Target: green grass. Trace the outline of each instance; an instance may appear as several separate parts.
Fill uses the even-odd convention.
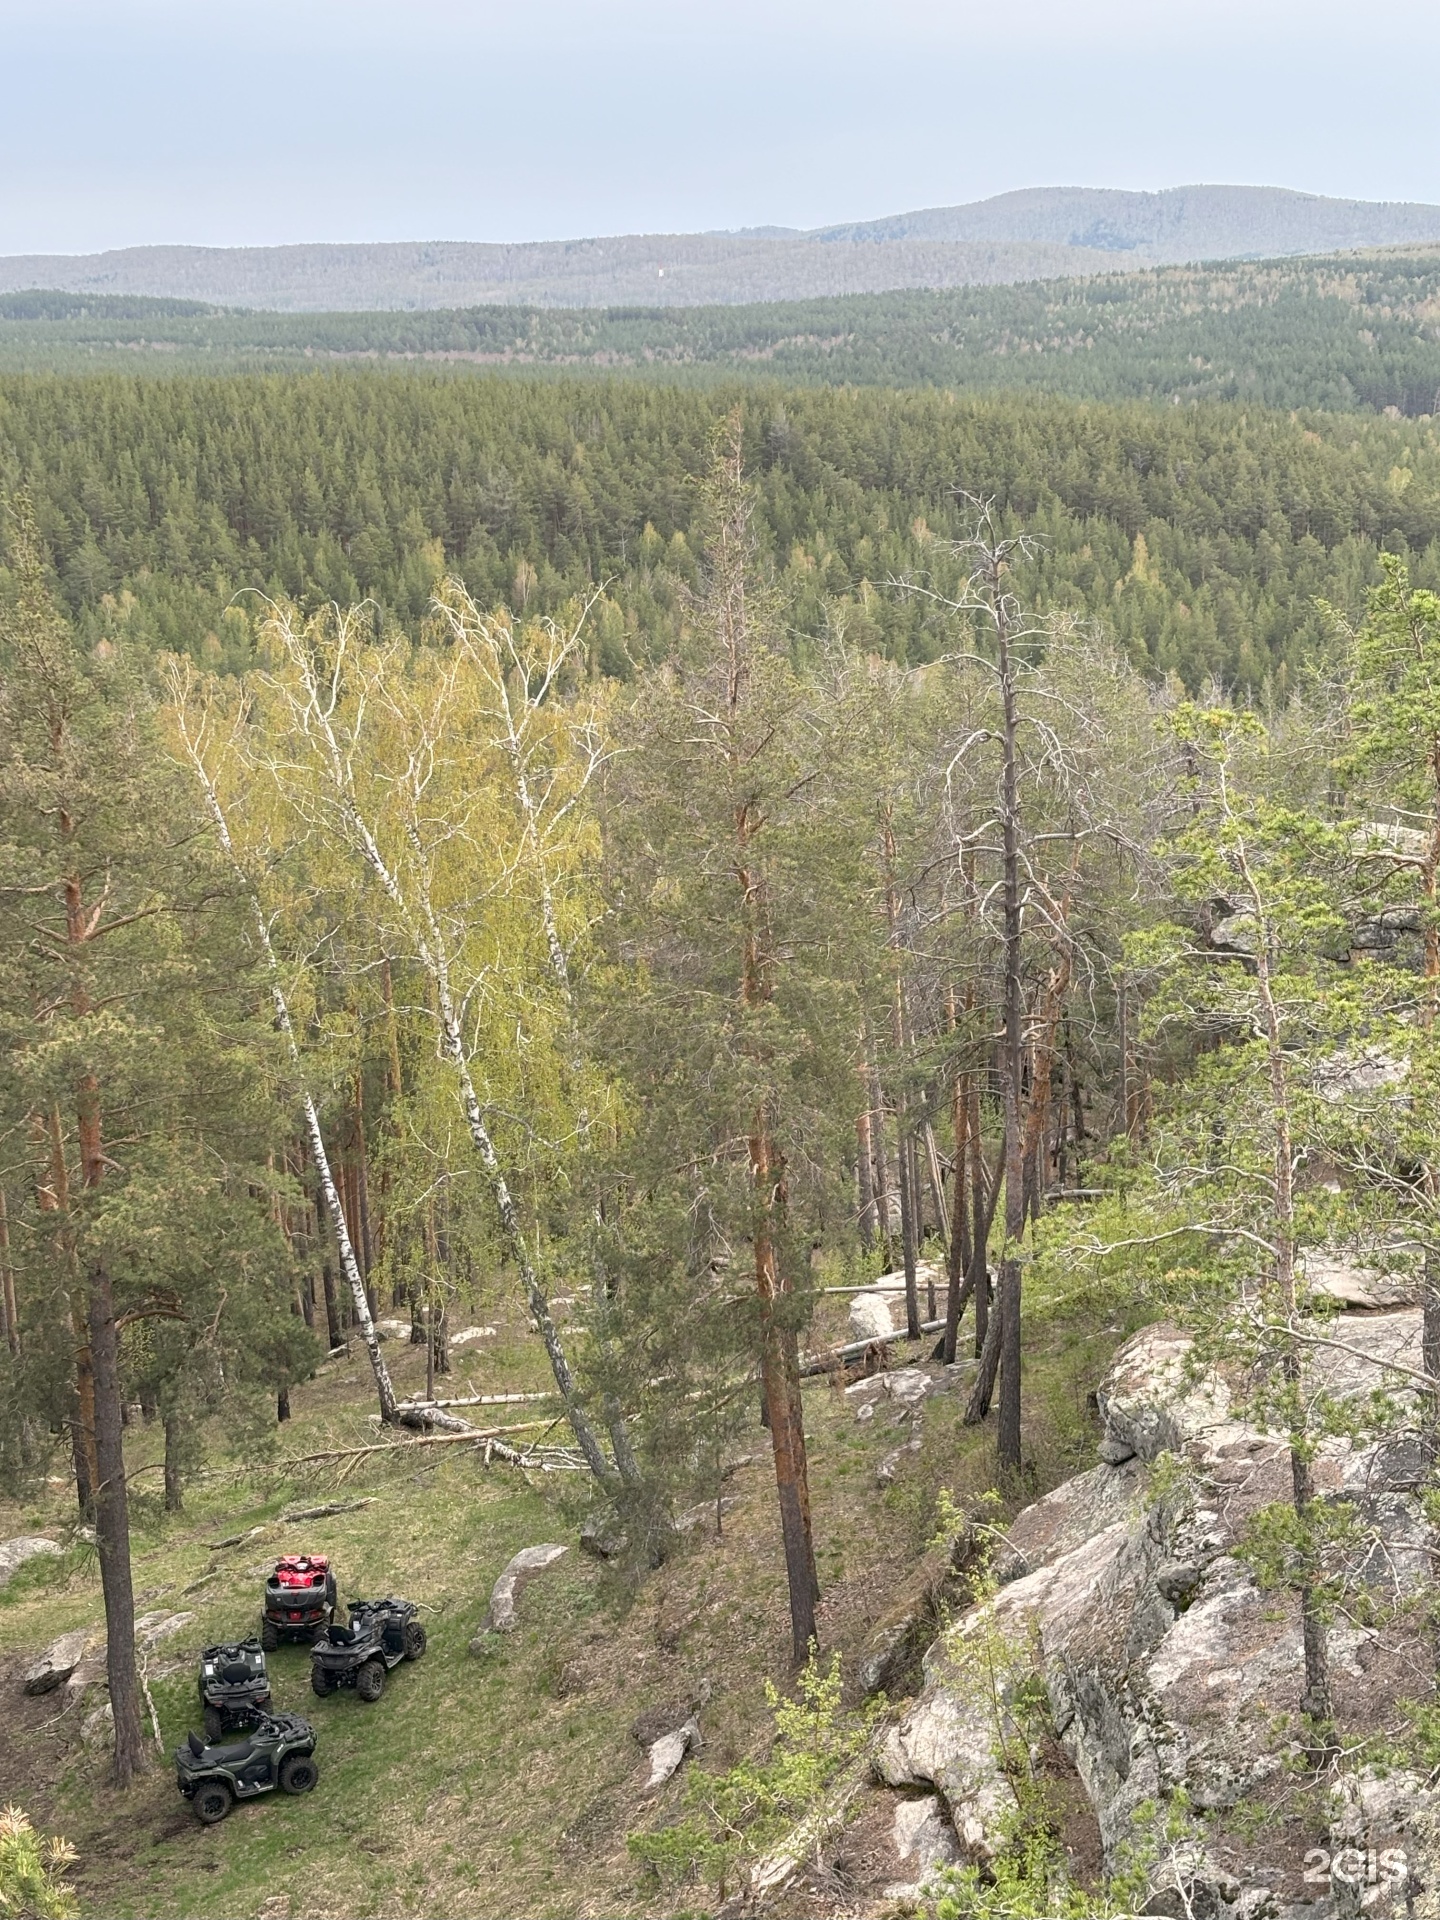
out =
[[[0,1679],[10,1724],[0,1739],[0,1792],[79,1847],[82,1911],[111,1920],[348,1920],[433,1913],[455,1920],[667,1913],[664,1895],[638,1882],[625,1833],[668,1815],[682,1783],[653,1805],[642,1796],[643,1757],[629,1730],[642,1708],[690,1700],[709,1679],[704,1765],[722,1768],[763,1752],[772,1727],[763,1682],[787,1677],[789,1625],[765,1434],[757,1427],[722,1539],[701,1538],[631,1592],[573,1545],[579,1476],[523,1476],[448,1447],[361,1462],[337,1497],[374,1496],[374,1505],[317,1523],[284,1525],[279,1512],[328,1497],[336,1469],[287,1474],[263,1464],[197,1483],[177,1518],[143,1504],[132,1544],[137,1607],[193,1610],[193,1621],[149,1657],[167,1757],[123,1800],[107,1784],[105,1758],[78,1744],[79,1711],[50,1727],[62,1696],[19,1702],[18,1665],[61,1631],[103,1618],[95,1556],[82,1550],[27,1568],[0,1603]],[[277,1705],[306,1713],[318,1730],[319,1789],[301,1801],[275,1795],[239,1808],[217,1829],[201,1829],[177,1794],[167,1754],[197,1722],[194,1655],[206,1642],[254,1630],[265,1568],[279,1551],[331,1552],[345,1597],[394,1590],[429,1605],[427,1657],[394,1670],[381,1702],[369,1708],[350,1693],[313,1698],[304,1648],[283,1648],[270,1661]],[[858,1425],[837,1386],[822,1379],[806,1387],[824,1643],[850,1666],[926,1546],[942,1485],[964,1500],[990,1483],[994,1432],[962,1427],[963,1395],[952,1391],[927,1403],[924,1447],[886,1493],[875,1486],[874,1464],[901,1437],[884,1414]],[[1033,1321],[1028,1356],[1027,1484],[1017,1502],[1092,1461],[1095,1434],[1084,1405],[1121,1331]],[[277,1437],[286,1456],[375,1438],[361,1366],[341,1365],[293,1395],[296,1417]],[[495,1577],[516,1548],[549,1539],[571,1541],[572,1551],[523,1593],[520,1630],[469,1656]],[[467,1356],[451,1381],[492,1388],[540,1379],[539,1343],[510,1326],[493,1352]],[[0,1533],[59,1528],[70,1518],[65,1488],[51,1485],[38,1503],[0,1507]],[[421,1354],[388,1348],[402,1391],[420,1384]],[[158,1453],[157,1432],[132,1434],[132,1470]],[[262,1524],[264,1536],[215,1552],[205,1543]]]

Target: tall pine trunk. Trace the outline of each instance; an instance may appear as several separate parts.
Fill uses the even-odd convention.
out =
[[[1333,1697],[1328,1660],[1328,1636],[1323,1598],[1319,1590],[1314,1551],[1307,1538],[1315,1496],[1308,1435],[1303,1429],[1302,1356],[1291,1331],[1298,1309],[1296,1277],[1297,1233],[1289,1085],[1282,1026],[1271,973],[1271,924],[1260,889],[1255,881],[1242,844],[1237,847],[1237,863],[1250,893],[1256,926],[1255,971],[1264,1024],[1274,1142],[1273,1169],[1275,1209],[1275,1289],[1286,1316],[1286,1334],[1280,1362],[1290,1399],[1290,1453],[1293,1507],[1301,1526],[1299,1598],[1301,1616],[1305,1684],[1300,1708],[1310,1722],[1317,1754],[1333,1750]]]
[[[1004,921],[1003,1035],[1001,1049],[1001,1072],[1006,1138],[1005,1179],[1005,1243],[1001,1260],[998,1290],[1000,1390],[996,1456],[1003,1470],[1018,1472],[1021,1462],[1021,1316],[1022,1294],[1020,1248],[1025,1228],[1024,1162],[1025,1148],[1021,1123],[1022,1023],[1022,917],[1018,772],[1018,713],[1008,621],[997,568],[991,582],[998,643],[998,662],[1003,714],[1002,743],[1003,751],[1001,812]]]
[[[96,1430],[95,1439],[99,1477],[95,1493],[95,1529],[103,1592],[107,1635],[107,1677],[114,1724],[114,1778],[123,1790],[144,1767],[146,1757],[134,1644],[134,1604],[130,1557],[127,1486],[123,1454],[118,1338],[113,1290],[107,1268],[98,1264],[89,1275],[88,1339],[94,1362]]]
[[[856,1122],[857,1148],[857,1220],[862,1248],[868,1253],[876,1242],[877,1220],[874,1190],[873,1155],[870,1112],[867,1106],[858,1114]],[[868,1101],[868,1069],[862,1064],[861,1073]]]
[[[770,1136],[768,1117],[759,1111],[748,1146],[756,1215],[754,1239],[755,1277],[760,1306],[762,1381],[771,1437],[792,1627],[792,1656],[796,1666],[804,1663],[817,1636],[815,1610],[819,1590],[811,1534],[807,1466],[799,1388],[797,1343],[794,1329],[785,1324],[776,1306],[785,1290],[774,1245],[774,1218],[783,1188],[783,1171]]]
[[[4,1187],[0,1184],[0,1315],[3,1319],[4,1341],[13,1357],[21,1353],[21,1338],[11,1258],[7,1201]]]
[[[183,1509],[183,1490],[180,1457],[182,1430],[182,1419],[179,1411],[173,1408],[166,1412],[163,1423],[164,1443],[163,1477],[165,1510],[169,1513],[180,1513]]]

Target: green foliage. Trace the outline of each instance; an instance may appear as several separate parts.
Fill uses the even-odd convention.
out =
[[[481,607],[554,614],[605,582],[586,629],[594,667],[618,677],[678,649],[696,582],[703,475],[713,420],[734,397],[607,382],[466,381],[350,373],[165,380],[0,377],[0,490],[28,482],[66,604],[85,642],[193,652],[204,666],[235,671],[251,661],[260,613],[251,588],[311,606],[374,597],[388,619],[420,622],[442,572],[458,573]],[[1197,689],[1217,674],[1245,689],[1287,688],[1332,640],[1319,599],[1354,612],[1377,577],[1381,545],[1409,559],[1417,586],[1440,586],[1440,448],[1429,426],[1122,404],[1081,406],[1041,396],[956,399],[953,394],[772,389],[747,397],[744,452],[756,489],[755,537],[795,650],[811,655],[842,630],[849,646],[916,665],[955,650],[955,625],[931,603],[889,590],[891,579],[912,579],[954,596],[963,570],[944,545],[970,529],[955,485],[995,498],[1003,532],[1026,526],[1040,544],[1014,567],[1013,588],[1035,610],[1060,610],[1099,626],[1135,663]]]
[[[746,1762],[717,1775],[694,1766],[685,1785],[686,1818],[668,1827],[628,1835],[627,1846],[633,1858],[665,1885],[677,1885],[698,1877],[718,1881],[723,1899],[725,1880],[739,1859],[758,1856],[820,1807],[829,1789],[866,1748],[874,1712],[852,1713],[842,1708],[842,1674],[838,1653],[824,1666],[815,1652],[797,1678],[795,1697],[787,1697],[767,1679],[764,1689],[775,1726],[771,1756],[763,1762]]]
[[[64,1876],[78,1856],[66,1841],[57,1837],[42,1838],[19,1807],[9,1806],[0,1812],[0,1915],[13,1916],[15,1920],[72,1920],[79,1911],[78,1903]]]

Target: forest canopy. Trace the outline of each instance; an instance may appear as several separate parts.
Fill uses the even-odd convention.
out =
[[[587,630],[599,669],[622,678],[675,645],[696,580],[696,512],[713,423],[729,395],[611,381],[471,380],[350,372],[209,378],[11,376],[0,380],[0,491],[28,484],[67,609],[88,641],[123,638],[144,653],[179,649],[235,671],[250,661],[258,610],[247,589],[314,604],[372,598],[385,619],[422,619],[439,576],[453,571],[483,606],[505,602],[529,617],[601,590]],[[1406,557],[1418,585],[1440,578],[1440,442],[1432,425],[1335,415],[1298,418],[1235,407],[1100,406],[1048,398],[779,388],[745,393],[745,460],[757,487],[754,539],[801,653],[842,628],[850,644],[914,666],[939,656],[948,641],[932,604],[896,590],[900,580],[954,587],[945,547],[966,525],[957,489],[994,499],[1001,521],[1037,536],[1016,577],[1027,602],[1091,620],[1141,668],[1198,686],[1211,675],[1248,690],[1285,683],[1322,646],[1327,629],[1316,599],[1358,611],[1384,548]]]

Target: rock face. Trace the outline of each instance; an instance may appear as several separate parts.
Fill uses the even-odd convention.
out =
[[[935,1381],[922,1368],[906,1367],[870,1375],[852,1383],[844,1389],[846,1404],[860,1410],[869,1405],[877,1405],[883,1401],[894,1402],[898,1408],[914,1408],[935,1388]]]
[[[42,1536],[17,1536],[0,1543],[0,1585],[4,1585],[25,1562],[41,1554],[57,1555],[62,1551],[57,1543]]]
[[[1224,1382],[1193,1367],[1186,1337],[1160,1326],[1125,1345],[1097,1397],[1105,1428],[1101,1463],[1020,1514],[994,1558],[999,1590],[963,1615],[926,1653],[924,1690],[880,1745],[875,1770],[889,1786],[937,1790],[965,1858],[986,1860],[1013,1797],[996,1763],[997,1711],[985,1674],[1008,1673],[998,1711],[1010,1736],[1009,1702],[1023,1677],[1042,1676],[1052,1723],[1084,1786],[1112,1867],[1167,1805],[1190,1834],[1151,1870],[1156,1896],[1147,1910],[1252,1919],[1316,1897],[1297,1859],[1264,1869],[1265,1849],[1226,1840],[1225,1812],[1280,1787],[1298,1728],[1303,1662],[1297,1606],[1285,1590],[1262,1592],[1234,1549],[1255,1509],[1288,1498],[1291,1471],[1283,1442],[1238,1418]],[[1358,1527],[1350,1574],[1380,1602],[1403,1602],[1430,1579],[1434,1540],[1415,1492],[1425,1465],[1416,1434],[1399,1431],[1377,1444],[1325,1441],[1313,1470],[1322,1493],[1348,1502]],[[1401,1846],[1415,1875],[1440,1888],[1440,1794],[1421,1783],[1342,1775],[1331,1831],[1332,1846]],[[1430,1652],[1416,1648],[1414,1624],[1388,1630],[1335,1623],[1327,1635],[1338,1712],[1373,1726],[1377,1700],[1425,1693]],[[1350,1351],[1314,1348],[1309,1369],[1333,1393],[1367,1395],[1382,1381],[1374,1360],[1420,1367],[1420,1313],[1401,1311],[1347,1318],[1337,1336]],[[1402,1887],[1365,1900],[1367,1913],[1404,1912]],[[1349,1911],[1326,1902],[1309,1910],[1317,1920]],[[1403,1407],[1408,1395],[1392,1374],[1387,1383]],[[1162,1453],[1174,1457],[1158,1479],[1151,1468]]]
[[[1419,1284],[1417,1276],[1382,1271],[1375,1267],[1355,1262],[1339,1254],[1311,1251],[1304,1258],[1304,1275],[1306,1283],[1314,1292],[1324,1294],[1346,1308],[1371,1309],[1391,1309],[1419,1304]]]
[[[522,1550],[513,1556],[494,1585],[488,1610],[480,1632],[510,1633],[518,1626],[517,1601],[524,1586],[538,1573],[562,1556],[568,1549],[565,1544],[547,1543]],[[471,1642],[471,1650],[476,1651],[477,1642]]]

